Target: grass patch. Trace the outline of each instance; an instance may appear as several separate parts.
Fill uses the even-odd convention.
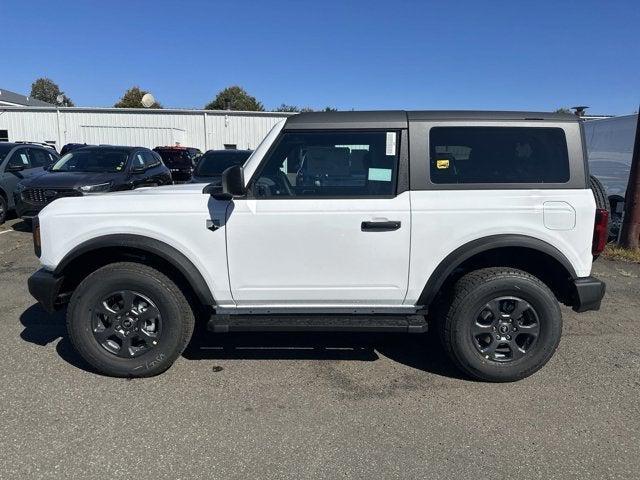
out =
[[[618,260],[635,263],[640,263],[640,249],[628,249],[615,245],[607,245],[602,255],[605,258],[611,260]]]

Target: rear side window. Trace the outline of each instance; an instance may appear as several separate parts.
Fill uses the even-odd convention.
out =
[[[475,183],[479,184],[524,183],[565,183],[569,181],[570,173],[567,143],[563,128],[531,127],[435,127],[430,129],[430,177],[433,184],[462,184]]]

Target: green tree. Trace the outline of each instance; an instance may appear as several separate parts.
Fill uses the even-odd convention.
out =
[[[50,79],[45,77],[37,79],[32,83],[30,97],[58,106],[74,106],[74,104],[69,97],[67,97],[57,84]],[[61,101],[58,101],[58,96],[62,97]]]
[[[329,106],[325,107],[323,111],[326,112],[337,112],[338,110],[339,109],[332,107]]]
[[[208,110],[223,110],[252,111],[264,111],[264,105],[254,97],[250,95],[242,88],[238,86],[231,86],[220,91],[212,101],[207,104],[204,108]]]
[[[282,103],[282,104],[274,110],[277,112],[300,112],[300,110],[297,106],[293,105],[289,105]]]
[[[138,86],[133,86],[126,91],[122,97],[113,107],[120,108],[144,108],[144,106],[141,102],[143,96],[149,92],[140,89]],[[161,104],[156,101],[148,108],[163,108]]]
[[[571,114],[574,112],[570,109],[565,107],[562,107],[557,109],[553,112],[558,113],[566,113]]]

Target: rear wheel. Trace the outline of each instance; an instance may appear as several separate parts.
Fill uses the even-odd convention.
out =
[[[76,289],[71,299],[67,315],[67,328],[73,345],[83,358],[98,371],[107,375],[121,377],[143,377],[156,375],[168,369],[186,347],[194,328],[194,315],[181,290],[165,275],[154,269],[140,264],[123,262],[104,266],[86,277]]]
[[[562,328],[562,319],[558,302],[547,286],[535,277],[523,271],[509,268],[487,268],[468,273],[456,283],[451,303],[445,318],[441,322],[441,336],[444,347],[455,364],[464,372],[477,379],[496,382],[515,381],[531,375],[547,363],[559,344]]]

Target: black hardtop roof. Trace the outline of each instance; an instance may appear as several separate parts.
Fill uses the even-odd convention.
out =
[[[436,121],[459,120],[494,121],[506,121],[521,120],[563,122],[574,122],[579,121],[579,117],[566,113],[542,112],[508,111],[468,111],[460,110],[406,111],[401,110],[385,111],[351,111],[329,112],[306,112],[288,117],[284,128],[292,130],[342,128],[406,128],[409,121]]]

